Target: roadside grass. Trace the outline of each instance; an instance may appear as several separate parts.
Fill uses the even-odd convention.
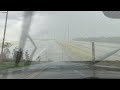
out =
[[[36,61],[32,61],[31,64],[26,65],[25,62],[26,61],[22,61],[18,64],[20,65],[16,67],[15,65],[15,61],[11,60],[7,60],[3,61],[0,61],[0,71],[8,69],[12,69],[17,68],[27,67],[31,65],[40,64],[50,62],[48,61],[39,61],[41,62]]]
[[[24,61],[22,61],[18,64],[20,65],[16,67],[15,64],[15,62],[11,60],[7,61],[9,60],[4,60],[6,61],[0,61],[0,71],[3,70],[15,68],[25,67],[26,66],[30,66],[28,65],[24,65]]]

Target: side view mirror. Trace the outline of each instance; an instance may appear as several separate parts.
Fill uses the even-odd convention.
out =
[[[112,19],[120,19],[120,11],[103,11],[103,14],[108,17]]]

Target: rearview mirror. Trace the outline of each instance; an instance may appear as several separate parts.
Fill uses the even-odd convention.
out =
[[[108,17],[114,19],[120,19],[120,11],[103,11],[103,14]]]

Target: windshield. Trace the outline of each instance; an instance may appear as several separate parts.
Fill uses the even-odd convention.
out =
[[[99,11],[0,11],[0,79],[74,79],[97,78],[120,78],[120,34],[120,22],[118,14],[116,18],[110,13]]]

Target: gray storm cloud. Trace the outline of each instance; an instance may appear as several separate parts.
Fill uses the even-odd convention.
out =
[[[64,11],[59,12],[57,11],[52,11],[46,12],[48,11],[37,11],[34,16],[34,20],[32,21],[32,25],[30,24],[32,27],[30,32],[28,31],[33,37],[39,38],[40,36],[40,34],[45,34],[47,31],[50,37],[51,36],[50,34],[54,33],[56,34],[56,38],[63,38],[68,29],[68,23],[70,27],[70,36],[71,38],[82,37],[87,37],[96,36],[94,37],[101,36],[119,36],[120,30],[119,23],[120,25],[120,20],[116,20],[108,18],[102,13],[102,11],[67,11],[68,12]],[[14,37],[19,37],[19,35],[21,32],[20,33],[17,33],[19,28],[21,28],[21,27],[20,23],[18,26],[17,22],[22,22],[26,25],[27,19],[25,20],[24,19],[21,12],[13,12],[9,11],[9,15],[8,24],[7,32],[10,32],[10,34],[8,33],[7,35],[8,39],[12,37],[12,39],[14,39],[13,36],[14,33]],[[3,31],[4,25],[4,20],[5,16],[4,14],[0,14],[0,23],[1,27],[0,32]],[[23,27],[27,28],[26,26],[22,26],[23,29]],[[10,27],[8,26],[13,25]],[[21,15],[18,14],[21,13]],[[18,19],[21,18],[23,19]],[[24,22],[22,21],[26,21]],[[22,34],[23,32],[22,30]],[[14,21],[11,21],[12,20]],[[42,38],[42,35],[41,36]]]

